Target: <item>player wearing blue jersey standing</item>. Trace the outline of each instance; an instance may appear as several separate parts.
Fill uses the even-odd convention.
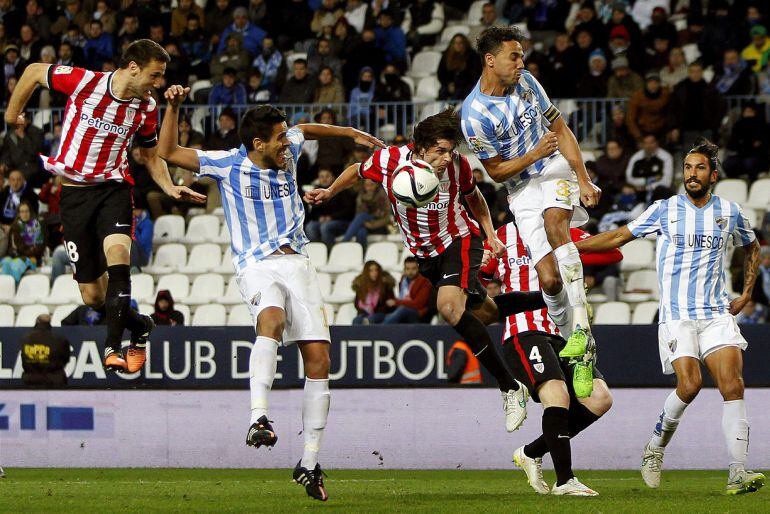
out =
[[[277,437],[267,417],[268,405],[267,397],[276,373],[278,346],[297,343],[302,356],[306,378],[303,403],[304,452],[294,471],[294,480],[305,487],[309,496],[324,501],[328,498],[317,457],[330,406],[329,377],[329,329],[315,271],[304,249],[308,241],[303,229],[304,211],[296,180],[296,167],[304,140],[328,137],[349,137],[359,144],[370,146],[383,146],[379,140],[356,129],[317,124],[306,124],[288,128],[285,113],[267,104],[246,111],[240,122],[239,135],[243,145],[239,148],[227,151],[198,151],[178,146],[178,122],[179,106],[190,89],[172,85],[165,94],[169,105],[161,129],[159,154],[168,162],[217,180],[231,239],[233,262],[240,291],[252,314],[257,334],[250,356],[251,422],[246,443],[253,446],[274,446]]]
[[[642,475],[648,487],[659,487],[664,450],[674,433],[686,408],[700,391],[702,383],[700,362],[704,363],[724,399],[722,426],[730,457],[729,476],[726,492],[730,494],[752,493],[764,485],[765,475],[745,470],[749,444],[749,425],[746,414],[742,373],[742,351],[747,347],[734,318],[751,298],[759,264],[760,246],[739,205],[712,194],[711,189],[717,179],[717,146],[703,139],[686,155],[684,162],[684,181],[686,193],[655,202],[640,216],[626,226],[577,243],[579,251],[600,251],[621,246],[635,238],[657,234],[657,269],[660,294],[659,320],[659,350],[664,374],[676,373],[677,387],[666,400],[651,439],[643,452]],[[746,247],[743,294],[731,301],[726,290],[724,268],[729,238],[737,245]]]
[[[570,237],[569,228],[574,214],[585,217],[580,201],[589,207],[596,206],[602,191],[592,183],[587,173],[576,138],[537,80],[524,68],[521,32],[514,28],[491,27],[482,32],[477,43],[483,66],[482,77],[462,105],[462,129],[469,146],[495,181],[506,185],[509,193],[509,206],[538,273],[550,316],[569,341],[559,356],[573,358],[586,357],[575,375],[575,380],[590,387],[592,383],[591,360],[593,341],[590,332],[580,256]]]

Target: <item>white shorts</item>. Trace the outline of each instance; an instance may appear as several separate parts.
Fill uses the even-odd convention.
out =
[[[706,357],[715,351],[728,346],[735,346],[744,351],[747,347],[747,342],[742,335],[734,317],[730,313],[713,319],[693,320],[672,320],[660,323],[659,328],[659,350],[663,374],[674,374],[672,362],[681,357],[691,357],[704,362]]]
[[[563,156],[557,156],[548,163],[541,174],[533,177],[519,185],[508,197],[510,211],[514,215],[522,240],[526,245],[533,263],[536,264],[552,250],[547,238],[544,227],[543,212],[550,208],[558,208],[568,210],[573,210],[573,219],[577,213],[582,218],[585,214],[585,218],[580,225],[588,220],[584,210],[580,205],[580,197],[576,174]]]
[[[248,265],[245,269],[237,271],[236,278],[241,294],[249,308],[255,327],[260,312],[267,307],[278,307],[286,312],[286,324],[282,342],[283,346],[299,341],[330,341],[329,327],[315,270],[308,257],[297,254],[288,254],[268,257]]]

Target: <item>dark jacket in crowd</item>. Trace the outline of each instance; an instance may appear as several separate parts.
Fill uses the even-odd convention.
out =
[[[181,312],[174,309],[175,302],[169,290],[160,290],[157,295],[154,308],[154,312],[151,316],[156,325],[180,326],[184,325],[184,316]],[[165,310],[161,310],[159,304],[160,300],[165,300],[169,303]]]
[[[70,342],[61,335],[54,334],[51,330],[50,323],[38,322],[33,330],[23,335],[20,341],[23,371],[22,380],[25,385],[36,387],[62,387],[67,385],[67,379],[64,369],[70,358]]]

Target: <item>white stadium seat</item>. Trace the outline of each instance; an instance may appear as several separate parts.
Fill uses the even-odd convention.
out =
[[[329,296],[324,298],[326,302],[334,304],[339,304],[351,302],[355,299],[355,294],[351,288],[352,282],[360,272],[346,272],[337,276],[332,292]]]
[[[609,302],[599,305],[596,309],[594,320],[594,324],[599,325],[626,325],[630,323],[631,315],[629,305],[623,302]]]
[[[228,246],[222,254],[222,258],[218,266],[215,266],[212,271],[222,274],[229,275],[233,275],[235,271],[232,261],[232,255],[230,246]]]
[[[682,49],[685,55],[686,63],[690,64],[694,62],[700,58],[701,54],[696,43],[690,43],[692,44],[687,44],[682,47]]]
[[[189,291],[190,285],[187,275],[181,274],[167,274],[169,275],[164,275],[159,279],[156,290],[156,296],[158,291],[165,290],[169,290],[176,303],[177,299],[189,297]]]
[[[432,75],[428,77],[423,77],[419,80],[414,97],[414,102],[436,100],[438,97],[441,85],[438,79]]]
[[[470,32],[470,27],[466,25],[455,25],[451,26],[448,26],[442,30],[439,46],[442,47],[442,51],[450,42],[455,35],[460,34],[468,36]]]
[[[319,271],[330,273],[340,273],[353,270],[361,270],[363,266],[363,250],[361,245],[356,242],[341,242],[333,246],[326,265],[319,268]]]
[[[334,311],[334,307],[332,304],[326,303],[323,306],[326,318],[326,321],[329,326],[333,325],[335,321]]]
[[[201,243],[192,247],[186,264],[182,270],[187,273],[203,273],[212,271],[220,265],[222,258],[222,252],[220,246],[214,243]]]
[[[481,20],[483,9],[484,4],[487,3],[487,0],[475,0],[470,6],[468,13],[467,20],[468,24],[472,26],[476,26],[481,25]]]
[[[56,306],[51,317],[51,325],[55,327],[61,327],[61,321],[76,309],[79,306],[76,304],[65,304]]]
[[[4,304],[0,306],[0,327],[10,327],[14,326],[14,319],[15,315],[13,307],[10,305]]]
[[[220,244],[225,244],[229,246],[231,239],[227,223],[223,221],[221,225],[219,233],[213,241]]]
[[[232,307],[228,316],[227,323],[228,326],[253,326],[253,321],[248,306],[242,303]]]
[[[735,202],[741,205],[745,204],[748,196],[748,187],[746,181],[741,179],[724,179],[717,182],[714,189],[714,194],[727,200]]]
[[[151,274],[160,275],[174,272],[179,270],[184,267],[187,260],[187,251],[184,245],[177,243],[170,243],[166,244],[162,244],[156,251],[152,261],[152,264],[143,268],[144,271]]]
[[[209,305],[203,305],[197,308],[193,316],[191,326],[224,326],[226,323],[226,310],[224,306],[217,304],[211,304]]]
[[[755,209],[767,211],[770,210],[770,178],[763,178],[752,183],[747,200],[746,205]]]
[[[72,275],[66,274],[57,277],[52,287],[49,295],[44,302],[49,305],[57,305],[73,303],[81,301],[81,296],[78,284],[74,279]]]
[[[409,86],[411,95],[414,95],[416,86],[415,82],[413,78],[408,76],[402,76],[401,79],[404,82]]]
[[[339,309],[336,315],[335,324],[338,325],[351,325],[354,318],[357,314],[357,309],[353,303],[344,303]]]
[[[243,303],[243,299],[235,276],[233,276],[229,279],[227,287],[223,296],[219,302],[225,305],[237,305]]]
[[[138,306],[138,310],[140,314],[147,315],[152,315],[154,312],[154,304],[143,303],[139,303]]]
[[[179,311],[183,315],[184,321],[184,325],[190,325],[190,323],[192,318],[189,306],[185,304],[177,303],[175,301],[175,310]]]
[[[15,327],[34,327],[37,317],[42,314],[49,314],[49,309],[44,305],[25,305],[21,307],[17,315],[15,322]]]
[[[394,243],[386,241],[376,242],[368,245],[364,261],[368,261],[372,260],[378,262],[382,268],[387,270],[399,267],[399,246]]]
[[[191,217],[186,233],[183,239],[184,243],[194,243],[217,242],[220,234],[220,220],[217,216],[205,214]]]
[[[421,51],[414,56],[411,67],[407,74],[413,78],[434,77],[438,69],[438,66],[441,59],[441,53],[436,51]]]
[[[625,290],[620,296],[620,300],[626,302],[635,303],[642,302],[659,298],[657,272],[653,270],[635,270],[629,274],[625,284]]]
[[[331,274],[320,272],[316,272],[319,287],[322,297],[328,297],[331,293],[332,287],[332,283]]]
[[[199,275],[195,278],[191,288],[190,293],[186,298],[180,298],[179,301],[189,305],[201,305],[208,304],[214,301],[219,301],[224,295],[225,287],[222,275],[214,273],[208,273]]]
[[[10,275],[0,275],[0,303],[4,303],[9,301],[15,296],[16,290],[16,284],[14,278]]]
[[[15,297],[7,302],[16,305],[24,305],[42,302],[48,297],[50,288],[50,277],[42,274],[24,275],[17,288]]]
[[[631,323],[635,325],[643,325],[652,324],[656,313],[658,312],[659,304],[658,302],[651,301],[638,304],[634,309]]]
[[[184,217],[177,215],[164,215],[159,217],[154,221],[153,232],[153,244],[177,242],[184,237],[185,225]]]
[[[152,276],[146,273],[131,274],[132,296],[138,302],[145,302],[154,303],[155,299],[154,292],[154,281]]]
[[[762,222],[763,213],[753,208],[749,207],[743,207],[742,210],[744,215],[749,221],[752,227],[757,227],[761,226]]]
[[[319,268],[327,264],[328,254],[328,250],[325,244],[321,242],[309,242],[306,247],[309,258],[314,267]]]
[[[624,258],[621,262],[621,270],[628,271],[642,269],[654,269],[655,265],[655,255],[654,244],[652,241],[644,239],[635,239],[620,248]]]

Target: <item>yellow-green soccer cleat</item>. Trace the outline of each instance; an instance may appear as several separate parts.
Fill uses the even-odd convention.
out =
[[[585,355],[589,340],[590,335],[588,331],[578,326],[570,336],[564,348],[559,353],[559,357],[564,358],[574,359],[582,357]]]
[[[731,495],[737,495],[755,492],[765,485],[765,476],[761,473],[744,470],[739,472],[731,479],[726,487],[726,494]]]
[[[577,398],[586,398],[591,396],[593,389],[593,363],[590,361],[580,361],[574,364],[573,381],[573,388]]]

